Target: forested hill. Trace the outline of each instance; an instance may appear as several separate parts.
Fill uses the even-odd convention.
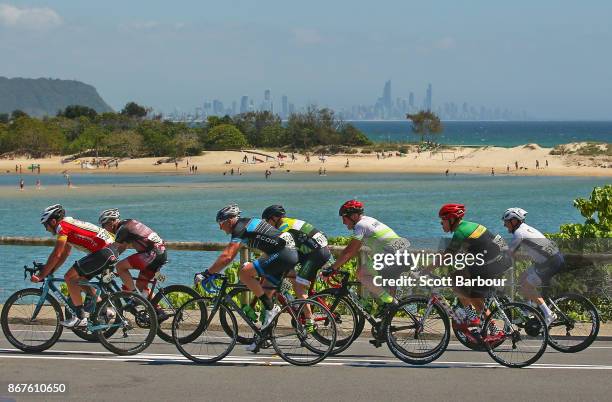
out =
[[[43,78],[34,79],[20,78],[12,78],[0,77],[0,113],[10,113],[15,110],[21,110],[32,116],[56,115],[59,110],[63,110],[70,105],[81,105],[91,107],[99,113],[112,111],[111,107],[105,103],[93,86],[78,81]]]

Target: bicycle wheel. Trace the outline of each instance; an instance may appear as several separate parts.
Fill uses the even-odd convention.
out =
[[[387,344],[392,353],[401,360],[410,364],[422,365],[432,362],[441,356],[447,348],[450,337],[450,332],[448,316],[442,307],[436,303],[430,303],[430,298],[423,296],[411,296],[399,302],[398,307],[391,311],[390,315],[383,323],[383,330],[387,340]]]
[[[157,311],[158,323],[157,335],[166,342],[173,343],[172,332],[172,319],[178,310],[182,305],[190,300],[195,299],[200,297],[199,293],[190,287],[183,285],[172,285],[162,288],[160,288],[151,301],[151,303]]]
[[[211,315],[207,308],[212,299],[198,298],[185,303],[178,311],[173,321],[172,332],[174,342],[178,350],[187,358],[199,364],[210,364],[218,361],[229,355],[236,343],[237,323],[233,313],[222,303],[218,305],[218,310]],[[224,330],[219,321],[221,311],[228,320],[227,322],[230,327],[229,334]]]
[[[264,311],[263,305],[255,295],[247,288],[238,287],[229,292],[229,294],[233,300],[241,309],[248,306],[259,315]],[[238,343],[245,345],[252,344],[255,340],[255,335],[253,330],[240,315],[237,315],[232,313],[237,321],[237,332],[236,339]],[[227,310],[219,311],[219,320],[221,325],[227,334],[230,335],[234,332],[230,319],[225,315]]]
[[[12,345],[21,350],[28,353],[41,352],[53,346],[62,334],[63,328],[60,323],[63,318],[61,307],[57,301],[51,297],[47,296],[34,319],[32,319],[42,295],[42,289],[28,288],[19,291],[10,296],[4,304],[0,318],[2,329],[5,336]]]
[[[366,320],[361,316],[348,298],[343,296],[339,296],[332,290],[324,290],[310,297],[310,298],[320,303],[328,308],[334,318],[337,333],[336,338],[335,345],[330,355],[335,355],[340,353],[347,349],[356,339],[362,331]],[[315,317],[316,322],[326,319],[324,317]],[[319,341],[326,342],[322,337]]]
[[[596,338],[599,331],[600,323],[599,315],[595,306],[586,297],[576,294],[566,294],[554,300],[550,307],[557,317],[553,323],[548,327],[548,341],[549,345],[560,352],[569,353],[574,353],[585,349],[592,344]]]
[[[336,338],[336,325],[332,315],[326,307],[319,302],[309,299],[297,299],[283,307],[271,325],[271,340],[274,348],[279,356],[289,363],[300,366],[306,366],[313,365],[323,360],[332,352]],[[313,317],[324,318],[313,326],[307,325],[304,313],[306,306],[310,308]],[[321,342],[322,337],[325,341]]]
[[[142,352],[153,342],[157,329],[157,320],[155,311],[150,303],[143,297],[135,293],[123,291],[104,296],[93,316],[94,331],[98,336],[100,343],[108,350],[119,355],[132,355]],[[116,328],[115,332],[108,330]]]
[[[515,302],[503,304],[500,308],[495,308],[493,312],[487,317],[483,326],[482,334],[490,334],[483,337],[483,341],[490,356],[497,362],[505,366],[515,368],[528,366],[538,360],[546,350],[548,332],[543,318],[538,310],[526,304]],[[498,323],[503,328],[497,328]],[[489,335],[494,333],[497,335]]]

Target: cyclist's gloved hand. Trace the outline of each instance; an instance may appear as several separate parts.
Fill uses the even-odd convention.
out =
[[[205,270],[201,272],[194,275],[194,284],[196,285],[207,279],[213,275],[207,270]]]

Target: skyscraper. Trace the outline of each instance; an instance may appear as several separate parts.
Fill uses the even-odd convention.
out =
[[[270,89],[266,89],[264,93],[264,100],[261,108],[264,112],[265,111],[273,112],[273,107],[271,99],[271,93]]]
[[[430,82],[428,85],[428,87],[426,93],[425,101],[424,102],[424,106],[425,110],[430,111],[432,110],[432,86]]]
[[[410,108],[411,113],[413,110],[415,105],[414,104],[414,94],[415,93],[411,92],[409,94],[409,99],[408,103]]]
[[[281,114],[282,112],[281,118],[286,119],[287,119],[288,115],[288,97],[285,95],[283,95],[282,98],[282,105]]]
[[[249,98],[247,95],[245,95],[241,97],[240,106],[240,113],[246,113],[248,112]]]
[[[385,83],[383,91],[382,104],[384,111],[385,117],[387,117],[391,115],[392,111],[391,88],[391,81],[389,80],[385,82]]]

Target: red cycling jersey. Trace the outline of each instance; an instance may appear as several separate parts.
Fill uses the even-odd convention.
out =
[[[110,244],[114,242],[113,236],[105,230],[93,224],[75,219],[71,217],[64,217],[60,222],[56,228],[57,239],[66,239],[68,243],[82,251],[92,253],[100,250],[106,247]]]

